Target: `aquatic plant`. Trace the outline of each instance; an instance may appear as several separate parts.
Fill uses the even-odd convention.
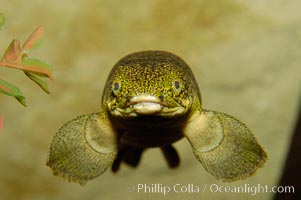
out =
[[[50,93],[47,83],[41,78],[48,78],[53,81],[52,69],[50,65],[43,61],[35,58],[28,58],[27,52],[32,49],[38,46],[41,40],[42,35],[44,31],[43,27],[41,25],[33,32],[23,44],[22,47],[19,40],[13,39],[12,41],[4,53],[3,57],[0,60],[0,67],[7,67],[22,70],[28,78],[29,78],[38,85],[41,89],[47,93]],[[0,77],[0,92],[13,97],[17,99],[23,106],[27,106],[26,105],[25,97],[20,89],[16,86],[4,80]],[[0,13],[0,30],[4,23],[5,23],[5,19],[4,15]]]

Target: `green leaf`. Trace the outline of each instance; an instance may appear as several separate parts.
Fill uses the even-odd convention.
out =
[[[43,77],[50,77],[48,78],[53,79],[52,70],[51,66],[44,62],[38,59],[32,58],[28,59],[23,59],[22,62],[21,66],[23,67],[25,71],[29,71],[34,73],[36,75]]]
[[[46,93],[50,94],[50,93],[47,83],[41,79],[38,78],[34,72],[25,72],[26,75],[33,81],[43,89]]]
[[[0,29],[1,31],[1,27],[4,25],[5,21],[5,18],[3,14],[1,12],[0,15]]]
[[[26,106],[26,103],[25,98],[22,93],[20,89],[17,87],[1,79],[0,80],[0,92],[1,92],[7,95],[14,97],[24,106]]]

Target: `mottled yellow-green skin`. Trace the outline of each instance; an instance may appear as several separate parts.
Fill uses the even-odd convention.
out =
[[[163,51],[145,51],[143,52],[133,53],[121,59],[113,68],[107,80],[103,94],[102,105],[109,113],[116,108],[125,109],[131,109],[128,104],[130,99],[135,96],[144,95],[151,95],[160,98],[162,104],[167,108],[172,108],[180,106],[186,109],[184,114],[188,113],[192,110],[199,109],[201,108],[201,96],[199,90],[198,85],[192,72],[188,65],[179,57],[171,53]],[[117,93],[112,92],[112,85],[116,82],[120,83],[120,89]],[[180,88],[176,89],[174,85],[175,80],[180,83]],[[163,114],[162,112],[157,115]]]
[[[198,86],[192,72],[187,64],[180,58],[173,54],[162,51],[146,51],[131,54],[121,59],[113,68],[107,80],[102,99],[102,104],[100,112],[83,115],[69,121],[56,133],[51,144],[49,156],[47,163],[52,169],[54,174],[65,177],[72,181],[77,182],[83,185],[88,181],[100,175],[110,166],[114,172],[118,171],[122,162],[134,167],[138,166],[141,157],[144,150],[151,147],[160,147],[169,167],[173,168],[179,166],[180,160],[176,150],[171,144],[185,137],[191,145],[194,154],[208,172],[217,178],[226,181],[233,181],[246,178],[254,174],[258,168],[263,166],[268,156],[247,126],[232,116],[224,113],[202,109],[201,104],[201,97]]]

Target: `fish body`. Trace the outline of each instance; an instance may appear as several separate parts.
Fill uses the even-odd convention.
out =
[[[69,181],[74,181],[83,185],[88,181],[100,175],[110,166],[114,172],[118,171],[122,162],[134,167],[138,166],[141,156],[146,148],[160,147],[170,169],[179,166],[180,159],[176,150],[171,144],[185,137],[191,145],[194,154],[208,172],[217,178],[226,181],[233,181],[245,178],[255,173],[258,168],[262,167],[267,158],[267,154],[259,144],[247,126],[234,117],[224,113],[202,109],[201,94],[196,80],[188,64],[179,57],[171,53],[163,51],[143,51],[130,54],[119,60],[112,69],[107,79],[101,101],[101,107],[99,112],[80,116],[66,123],[55,135],[50,147],[50,152],[47,163],[52,169],[54,174],[67,177]]]

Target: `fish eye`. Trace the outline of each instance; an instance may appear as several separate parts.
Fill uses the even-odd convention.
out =
[[[175,80],[173,83],[173,87],[176,92],[180,93],[182,89],[182,85],[180,81],[179,80]]]
[[[114,81],[112,84],[111,88],[113,92],[115,95],[119,93],[117,92],[119,92],[121,87],[121,83],[118,81]]]

